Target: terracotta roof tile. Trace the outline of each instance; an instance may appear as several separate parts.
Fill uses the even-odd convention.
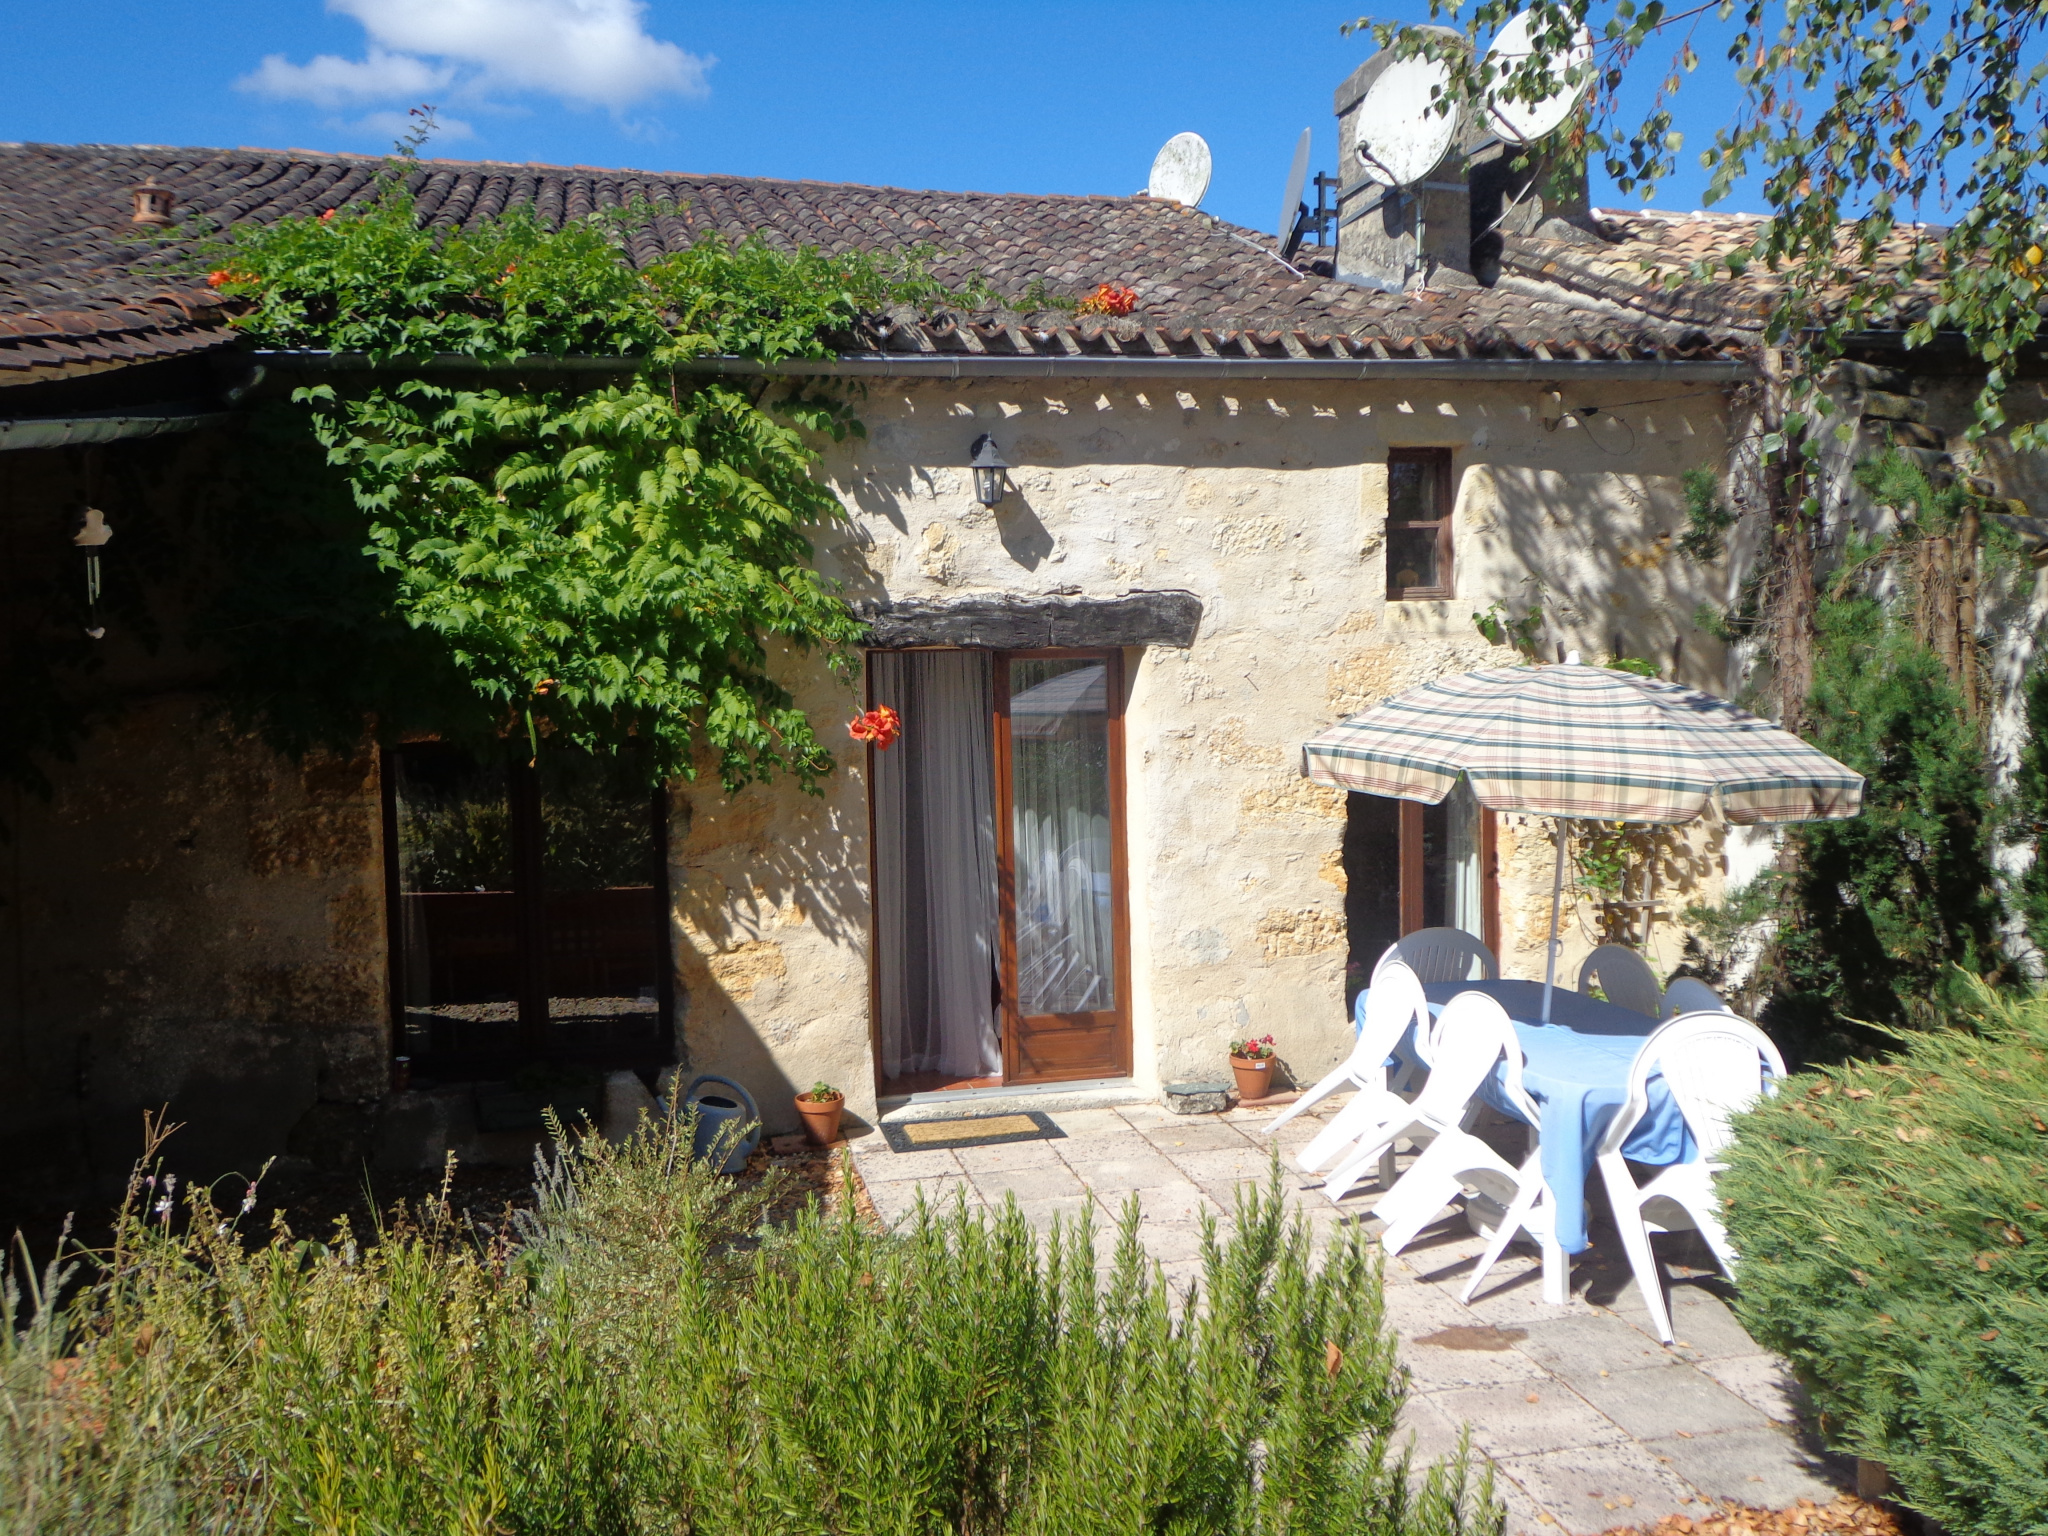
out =
[[[808,181],[426,160],[410,173],[422,214],[436,227],[464,226],[526,200],[551,221],[644,199],[659,213],[628,247],[641,265],[715,230],[734,238],[757,232],[773,246],[882,251],[931,246],[934,275],[953,285],[977,276],[1013,305],[1037,282],[1074,294],[1108,281],[1135,288],[1142,308],[1130,321],[1103,328],[1058,312],[974,316],[957,325],[887,327],[885,346],[907,352],[1009,351],[1022,334],[1039,353],[1156,353],[1140,332],[1149,327],[1175,356],[1481,356],[1660,357],[1725,355],[1752,338],[1755,315],[1688,287],[1667,295],[1642,270],[1646,261],[1682,264],[1691,250],[1722,236],[1649,221],[1615,220],[1610,244],[1512,240],[1502,266],[1519,280],[1497,286],[1392,294],[1299,272],[1278,261],[1270,240],[1170,202],[1091,196],[935,192]],[[114,345],[141,358],[226,343],[219,314],[196,287],[190,244],[137,238],[128,189],[148,175],[178,194],[177,214],[230,225],[322,211],[366,194],[381,162],[372,157],[286,151],[0,144],[0,351],[18,354],[0,373],[19,378],[31,342],[6,330],[7,317],[35,316],[37,337],[63,332],[88,338],[82,357],[28,368],[38,378],[114,365]]]

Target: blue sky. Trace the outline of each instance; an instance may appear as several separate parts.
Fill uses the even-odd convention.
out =
[[[902,0],[862,5],[637,3],[631,0],[139,0],[0,0],[0,52],[9,84],[0,104],[0,139],[385,150],[409,105],[430,99],[452,125],[429,155],[735,173],[962,189],[1125,194],[1143,187],[1155,149],[1179,130],[1203,133],[1216,157],[1208,210],[1256,228],[1275,223],[1290,152],[1302,127],[1315,129],[1314,169],[1334,168],[1332,90],[1372,46],[1338,30],[1357,11],[1337,3],[1094,3],[966,7]],[[1704,180],[1694,157],[1722,118],[1725,100],[1710,56],[1680,101],[1689,168],[1655,198],[1660,207],[1693,208]],[[1427,0],[1402,0],[1375,15],[1424,19]],[[1596,178],[1595,203],[1624,202]]]

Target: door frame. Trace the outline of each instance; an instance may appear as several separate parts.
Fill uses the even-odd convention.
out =
[[[1037,648],[997,651],[994,657],[994,735],[1000,967],[1003,990],[1000,1033],[1004,1087],[1030,1086],[1131,1075],[1133,1046],[1126,826],[1126,784],[1124,727],[1125,679],[1121,648]],[[1035,659],[1077,661],[1096,659],[1104,661],[1110,834],[1114,1008],[1080,1014],[1035,1016],[1108,1026],[1114,1031],[1114,1058],[1108,1072],[1096,1066],[1067,1073],[1042,1072],[1026,1075],[1019,1054],[1024,1016],[1018,1010],[1014,821],[1014,786],[1010,706],[1010,661]]]

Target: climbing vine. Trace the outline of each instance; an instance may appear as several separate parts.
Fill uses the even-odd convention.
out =
[[[1879,1044],[1857,1024],[1923,1025],[1961,994],[1965,974],[1997,980],[2009,971],[2000,943],[2002,900],[1991,856],[2001,814],[1986,765],[1973,614],[1965,606],[1981,569],[1997,569],[1999,546],[1987,539],[1993,558],[1979,556],[1972,494],[1965,485],[1936,485],[1919,466],[1893,451],[1856,466],[1855,481],[1897,520],[1887,537],[1850,540],[1816,600],[1813,684],[1806,708],[1808,739],[1867,776],[1862,812],[1857,818],[1788,827],[1786,857],[1717,912],[1694,909],[1685,915],[1717,947],[1764,935],[1750,989],[1787,1046],[1810,1058],[1835,1057]]]
[[[860,432],[845,400],[779,386],[752,388],[684,371],[691,360],[716,353],[772,362],[824,354],[862,334],[871,316],[898,305],[933,307],[948,297],[915,252],[897,263],[705,237],[686,250],[634,263],[661,211],[643,204],[549,227],[524,205],[460,231],[436,228],[418,215],[401,157],[364,202],[234,231],[208,248],[209,282],[243,307],[235,324],[260,347],[360,355],[369,368],[295,389],[292,399],[352,500],[361,567],[328,570],[337,601],[365,605],[431,642],[422,668],[392,667],[377,722],[387,728],[408,711],[407,677],[466,689],[473,723],[540,750],[544,737],[606,753],[635,742],[635,759],[654,780],[713,767],[728,790],[786,771],[811,788],[832,760],[776,671],[776,651],[816,652],[844,672],[860,625],[812,563],[811,532],[844,520],[839,501],[814,474],[817,436]],[[246,652],[291,641],[275,624],[234,622],[253,571],[213,614],[215,640],[244,652],[230,662],[266,725],[314,730],[275,657]],[[615,375],[569,384],[550,358],[619,358]]]

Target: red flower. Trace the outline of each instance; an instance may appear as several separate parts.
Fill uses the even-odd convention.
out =
[[[901,733],[901,718],[894,709],[885,705],[856,715],[848,724],[849,735],[855,740],[868,741],[878,750],[885,750],[895,742]]]
[[[329,208],[321,213],[320,220],[323,224],[332,221],[338,210],[333,208]]]
[[[237,280],[238,275],[228,269],[216,269],[208,274],[206,281],[211,288],[218,289],[228,282]]]
[[[1133,289],[1113,283],[1102,283],[1077,306],[1077,314],[1101,314],[1120,317],[1131,315],[1137,304],[1139,298]]]

